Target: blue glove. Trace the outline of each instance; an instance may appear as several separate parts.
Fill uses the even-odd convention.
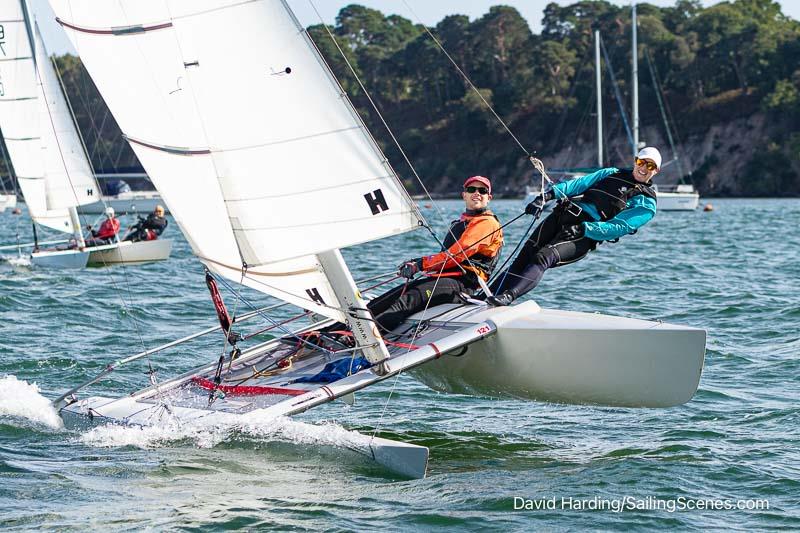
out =
[[[408,279],[413,278],[415,274],[422,270],[422,262],[421,258],[408,261],[398,266],[398,271],[399,275]]]

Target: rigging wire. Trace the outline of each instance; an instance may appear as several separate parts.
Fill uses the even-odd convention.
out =
[[[636,147],[633,147],[633,135],[629,124],[626,111],[623,103],[610,58],[604,41],[601,36],[600,41],[601,47],[605,60],[607,69],[617,102],[624,125],[628,140],[634,151],[636,151]]]
[[[673,156],[674,160],[678,163],[680,174],[680,183],[684,182],[685,170],[681,159],[678,155],[673,137],[671,128],[665,110],[665,102],[663,96],[663,89],[659,81],[656,69],[650,56],[649,50],[646,46],[644,49],[646,60],[654,86],[657,101]]]
[[[351,73],[357,82],[359,86],[369,101],[372,107],[400,153],[427,197],[435,207],[437,214],[442,222],[446,225],[446,218],[438,203],[434,201],[431,195],[410,159],[392,130],[369,92],[365,86],[333,34],[319,12],[313,0],[309,0],[309,3],[319,19],[328,36],[334,44]],[[445,248],[442,241],[438,237],[430,226],[423,218],[420,218],[420,225],[428,230],[433,239],[441,246],[442,250],[446,252],[454,259]],[[472,262],[462,248],[461,252],[464,255],[467,262],[473,266]],[[467,271],[461,266],[459,261],[454,261],[463,272]],[[317,48],[320,59],[324,62],[324,58]],[[305,29],[308,39],[313,43],[313,40]],[[527,152],[518,140],[517,142],[527,155]],[[454,238],[457,244],[461,247],[460,243]],[[503,123],[509,133],[511,132]]]

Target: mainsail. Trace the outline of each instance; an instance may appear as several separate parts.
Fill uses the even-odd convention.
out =
[[[0,125],[12,164],[31,216],[38,223],[61,231],[72,232],[72,226],[68,212],[64,209],[48,210],[41,145],[39,94],[33,53],[32,36],[28,31],[26,23],[27,12],[20,0],[0,0],[0,80]]]
[[[0,127],[25,200],[32,218],[36,223],[66,232],[75,232],[68,209],[98,200],[99,190],[86,157],[64,95],[39,33],[32,25],[28,8],[24,0],[0,0]]]
[[[52,6],[117,121],[198,256],[211,271],[332,318],[345,318],[324,268],[324,255],[341,248],[418,228],[421,215],[300,24],[282,0],[205,0],[182,2],[52,0]]]
[[[36,62],[39,75],[40,123],[42,134],[42,145],[48,209],[69,208],[96,202],[100,199],[100,190],[95,178],[72,115],[71,110],[64,94],[54,66],[46,50],[37,24],[34,22],[34,37]]]

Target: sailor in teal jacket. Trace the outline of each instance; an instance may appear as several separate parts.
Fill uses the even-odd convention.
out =
[[[536,287],[547,269],[576,262],[584,257],[602,241],[614,241],[626,235],[634,233],[653,218],[656,212],[656,194],[650,185],[661,164],[661,155],[656,148],[646,147],[636,155],[634,169],[605,168],[585,176],[557,184],[539,196],[525,208],[527,214],[538,215],[546,203],[554,199],[560,200],[560,204],[534,231],[510,267],[497,276],[490,287],[494,295],[486,300],[494,305],[506,305]]]

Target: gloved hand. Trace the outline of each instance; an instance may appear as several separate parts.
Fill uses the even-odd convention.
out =
[[[558,236],[558,241],[570,241],[577,240],[584,237],[585,232],[585,228],[583,224],[580,224],[567,226],[562,229]]]
[[[550,190],[536,196],[533,201],[528,204],[525,209],[525,214],[534,216],[538,216],[542,211],[547,202],[548,202],[554,198],[554,193]]]
[[[400,276],[410,279],[414,277],[414,275],[422,269],[422,262],[421,258],[408,261],[398,266],[398,272]]]

